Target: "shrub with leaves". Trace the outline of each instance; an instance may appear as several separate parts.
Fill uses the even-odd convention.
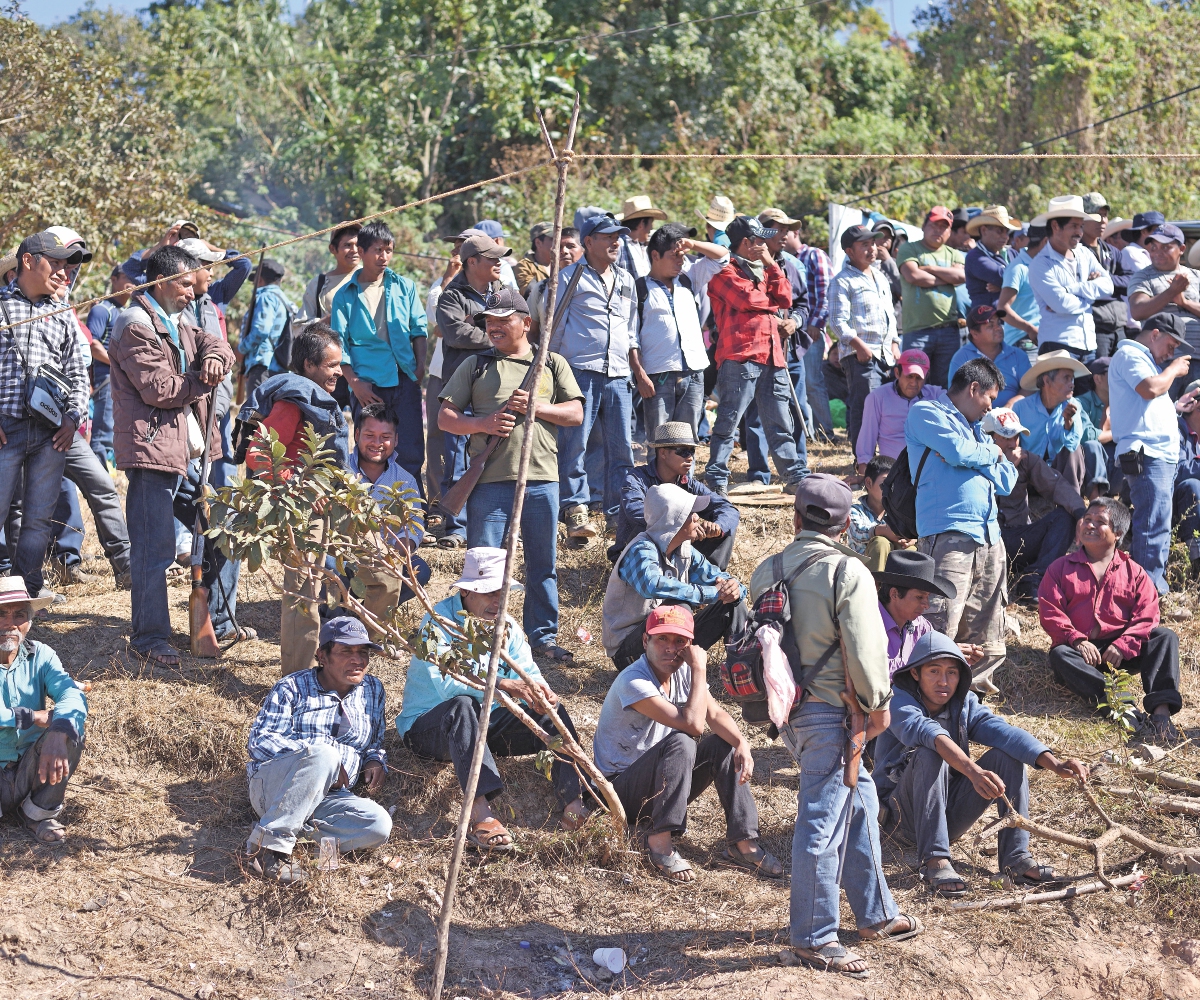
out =
[[[1137,703],[1136,677],[1125,670],[1118,669],[1108,671],[1105,676],[1105,695],[1098,707],[1107,712],[1108,717],[1124,732],[1133,732],[1136,727]]]

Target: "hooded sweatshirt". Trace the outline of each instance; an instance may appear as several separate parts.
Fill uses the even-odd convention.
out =
[[[708,498],[694,495],[674,484],[662,484],[647,490],[645,502],[646,530],[634,537],[618,557],[606,589],[603,607],[603,643],[609,655],[613,655],[631,629],[638,627],[653,608],[666,601],[697,606],[718,601],[715,583],[730,576],[719,570],[686,540],[668,555],[670,542],[697,508],[706,506]]]

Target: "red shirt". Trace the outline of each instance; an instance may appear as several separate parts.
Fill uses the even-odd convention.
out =
[[[1125,553],[1117,550],[1101,581],[1097,581],[1084,551],[1080,549],[1053,562],[1042,580],[1038,595],[1040,621],[1054,645],[1072,645],[1090,637],[1095,626],[1099,624],[1098,644],[1111,644],[1126,660],[1140,655],[1144,641],[1159,623],[1159,599],[1155,586],[1146,572]]]
[[[763,282],[755,282],[732,260],[708,282],[707,290],[718,331],[716,358],[718,366],[725,360],[751,361],[783,368],[786,362],[777,323],[778,310],[790,310],[792,305],[792,290],[790,281],[777,263],[765,268]]]
[[[304,434],[302,412],[295,403],[284,400],[277,400],[273,405],[269,414],[261,423],[262,427],[275,431],[280,441],[286,447],[285,458],[290,463],[294,463],[304,445]],[[247,453],[247,466],[250,471],[256,473],[270,469],[271,463],[269,456],[252,444]],[[291,477],[291,469],[284,469],[282,475],[283,480]]]

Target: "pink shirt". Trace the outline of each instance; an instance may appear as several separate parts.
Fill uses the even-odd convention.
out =
[[[867,464],[877,453],[895,459],[905,447],[905,424],[910,407],[921,400],[938,400],[946,394],[942,387],[925,385],[918,397],[908,400],[897,391],[895,382],[891,382],[872,391],[865,399],[861,429],[856,446],[857,463]]]
[[[887,640],[887,653],[890,678],[904,668],[918,639],[932,630],[932,626],[922,615],[909,622],[902,631],[883,604],[879,602],[879,609],[884,623]]]

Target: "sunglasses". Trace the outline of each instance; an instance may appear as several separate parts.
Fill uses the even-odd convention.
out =
[[[670,448],[672,452],[679,457],[684,458],[694,458],[695,452],[695,448],[682,446]]]

